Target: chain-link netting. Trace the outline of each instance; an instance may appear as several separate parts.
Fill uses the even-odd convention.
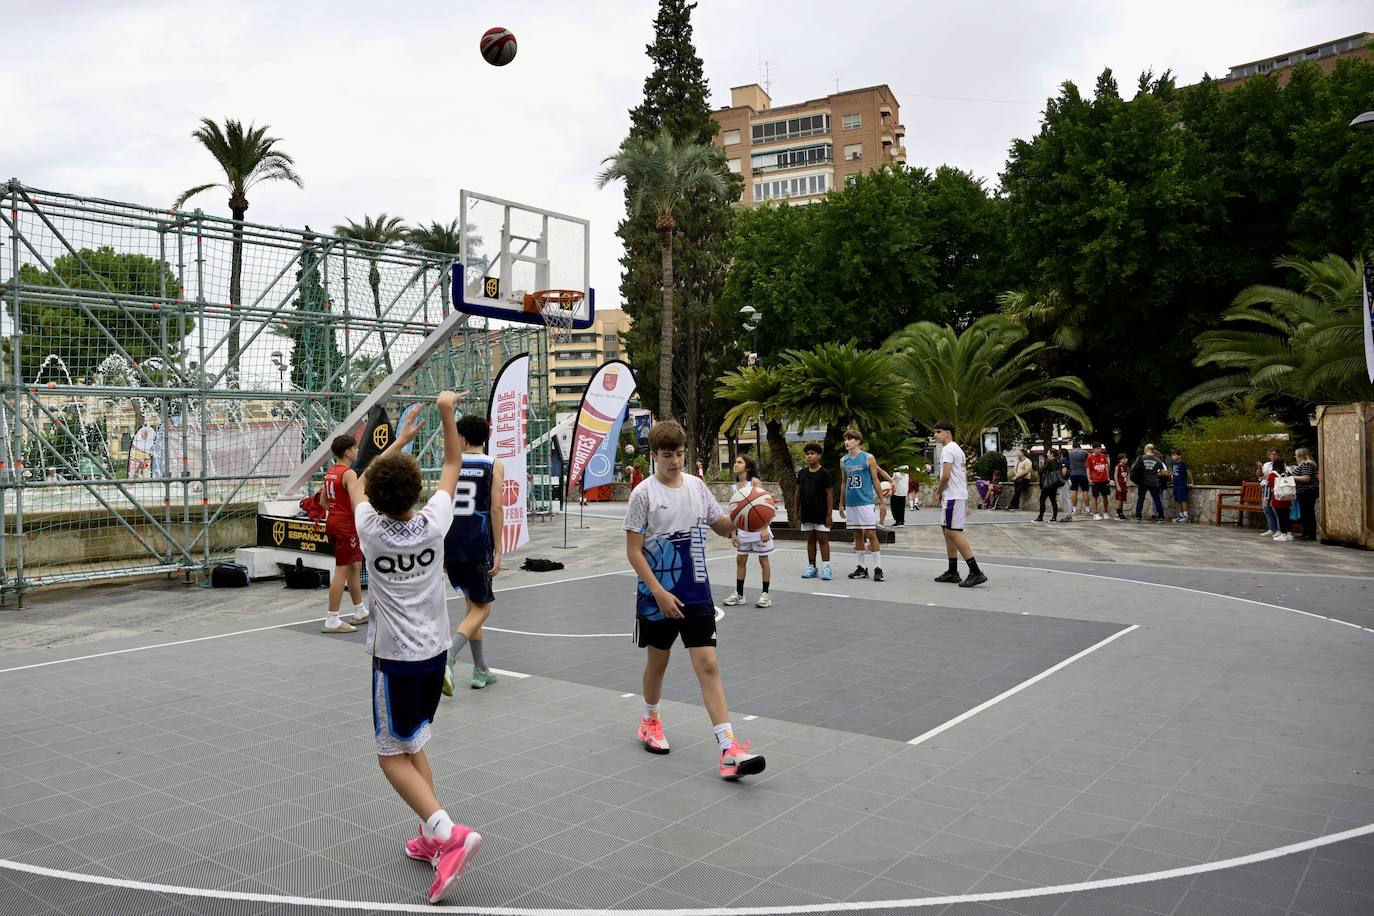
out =
[[[0,376],[4,402],[0,417],[1,597],[48,583],[205,569],[218,558],[254,541],[258,501],[277,496],[280,484],[394,368],[403,364],[450,313],[449,283],[454,257],[393,244],[369,244],[328,234],[253,225],[193,212],[175,212],[27,188],[0,183]],[[530,436],[535,440],[548,428],[546,343],[542,327],[487,330],[475,319],[460,319],[452,336],[383,401],[394,421],[403,406],[448,388],[467,391],[462,410],[485,414],[491,379],[510,354],[532,354]],[[435,474],[443,451],[428,438],[438,423],[430,423],[416,455]],[[536,480],[547,479],[549,446],[532,448],[529,467]],[[535,486],[534,515],[550,511],[552,488]]]

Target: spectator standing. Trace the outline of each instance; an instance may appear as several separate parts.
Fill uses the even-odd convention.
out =
[[[1020,511],[1022,499],[1028,488],[1033,467],[1026,450],[1023,448],[1018,450],[1018,456],[1016,464],[1013,470],[1013,492],[1007,511]]]
[[[1105,445],[1098,445],[1087,457],[1087,471],[1091,492],[1091,501],[1092,517],[1097,520],[1105,520],[1107,516],[1111,468]]]
[[[1309,450],[1305,448],[1299,448],[1295,452],[1296,467],[1292,470],[1296,483],[1296,498],[1303,532],[1299,540],[1310,541],[1317,541],[1317,527],[1315,509],[1316,502],[1319,492],[1318,469]]]
[[[1127,520],[1124,511],[1130,479],[1130,462],[1126,453],[1120,453],[1113,471],[1114,486],[1117,509],[1116,516],[1117,520]]]
[[[1189,492],[1194,483],[1191,469],[1179,450],[1175,449],[1172,453],[1172,463],[1171,474],[1173,499],[1180,512],[1175,518],[1174,522],[1187,523],[1191,521],[1189,514]]]
[[[818,574],[822,580],[830,581],[832,577],[830,558],[829,534],[835,500],[833,477],[828,470],[821,466],[822,446],[815,442],[808,442],[803,449],[807,465],[797,473],[797,497],[801,530],[806,534],[808,565],[801,578],[814,578],[818,575],[817,554],[819,548],[821,567]]]
[[[905,511],[909,494],[910,476],[908,472],[909,468],[905,465],[897,468],[893,476],[893,487],[890,499],[890,505],[893,522],[893,527],[904,527]]]
[[[1157,456],[1154,445],[1146,444],[1144,454],[1138,457],[1131,470],[1131,480],[1137,484],[1138,492],[1135,513],[1135,519],[1138,523],[1142,521],[1143,509],[1147,493],[1152,498],[1155,510],[1154,521],[1159,524],[1164,521],[1165,514],[1162,502],[1161,487],[1161,477],[1167,475],[1167,465]]]
[[[1070,482],[1071,471],[1069,461],[1069,449],[1064,449],[1059,454],[1059,472],[1061,484],[1057,491],[1062,511],[1062,517],[1058,521],[1067,522],[1072,521],[1073,505],[1071,497],[1072,493]]]
[[[1277,448],[1269,448],[1267,455],[1267,459],[1259,468],[1258,478],[1261,484],[1261,501],[1266,520],[1266,530],[1263,534],[1268,537],[1273,537],[1280,533],[1279,519],[1270,502],[1270,474],[1273,469],[1273,462],[1281,457]]]
[[[1090,483],[1087,472],[1088,450],[1083,447],[1080,440],[1074,440],[1067,457],[1069,478],[1070,515],[1089,515]]]
[[[1061,464],[1058,454],[1052,449],[1047,449],[1043,460],[1040,481],[1039,512],[1034,522],[1045,522],[1044,513],[1047,500],[1052,510],[1052,521],[1057,521],[1059,512],[1058,493],[1065,479],[1061,471]]]
[[[1270,495],[1268,504],[1276,515],[1280,530],[1273,538],[1274,541],[1288,542],[1294,540],[1291,531],[1291,517],[1292,499],[1279,499],[1276,490],[1276,483],[1279,477],[1288,475],[1285,463],[1281,457],[1275,457],[1270,464],[1270,470],[1266,477]]]

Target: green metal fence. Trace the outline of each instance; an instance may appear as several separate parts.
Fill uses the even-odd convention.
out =
[[[397,246],[376,246],[309,231],[235,222],[200,212],[171,211],[25,187],[13,179],[0,185],[0,513],[0,602],[49,584],[162,573],[192,576],[253,539],[258,501],[277,496],[278,483],[448,315],[452,256]],[[535,440],[549,429],[546,334],[538,327],[491,328],[470,318],[385,400],[394,420],[403,405],[449,388],[468,391],[463,410],[484,413],[493,372],[513,353],[531,353],[531,436]],[[536,482],[548,479],[549,444],[531,450],[530,469]],[[536,518],[551,513],[552,492],[536,486],[531,511]],[[430,439],[417,452],[428,473],[436,473],[441,458]]]

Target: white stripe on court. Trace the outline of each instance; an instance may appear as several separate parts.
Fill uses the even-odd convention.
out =
[[[935,736],[1035,684],[1072,663],[1121,637],[1139,629],[1139,625],[1131,625],[1051,667],[935,728],[906,742],[910,745],[918,745]]]
[[[1074,883],[1005,891],[891,900],[840,902],[794,906],[615,910],[616,916],[790,916],[796,914],[859,912],[878,909],[944,906],[1081,893],[1186,877],[1250,865],[1374,834],[1374,823],[1360,827],[1238,857],[1160,871]],[[0,859],[0,868],[63,880],[156,893],[271,904],[380,912],[428,913],[443,912],[478,916],[587,916],[591,909],[519,908],[487,906],[445,906],[440,912],[428,903],[395,903],[329,899],[187,887],[84,874]]]
[[[572,638],[629,638],[632,633],[585,633],[581,634],[526,631],[501,628],[483,624],[482,630],[510,634],[543,637]]]
[[[816,592],[810,593],[815,596],[842,598],[849,598],[849,595],[836,593]]]

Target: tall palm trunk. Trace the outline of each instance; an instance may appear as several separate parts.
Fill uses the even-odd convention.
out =
[[[370,261],[369,280],[374,306],[374,311],[379,323],[382,318],[379,289],[380,285],[380,273],[376,266],[375,261]],[[392,364],[385,333],[379,325],[378,332],[386,374],[390,375],[392,371]]]
[[[688,440],[687,466],[693,469],[700,453],[699,444],[700,437],[698,428],[699,410],[699,386],[697,382],[699,374],[700,353],[696,343],[694,318],[692,310],[689,305],[686,309],[687,361],[685,376],[687,380],[685,409]]]
[[[765,419],[766,440],[768,444],[770,462],[773,472],[782,492],[789,527],[798,527],[800,519],[797,502],[797,483],[791,455],[781,421]]]
[[[227,345],[227,366],[226,377],[229,388],[240,388],[240,367],[242,303],[241,288],[243,249],[243,233],[242,226],[248,204],[242,197],[231,198],[231,210],[234,226],[232,237],[229,300],[231,308],[230,323]],[[234,206],[241,201],[242,206]]]
[[[665,420],[673,418],[672,407],[673,355],[674,335],[674,285],[672,243],[674,222],[671,214],[660,213],[657,220],[657,227],[660,237],[662,273],[662,307],[659,364],[659,420]]]

